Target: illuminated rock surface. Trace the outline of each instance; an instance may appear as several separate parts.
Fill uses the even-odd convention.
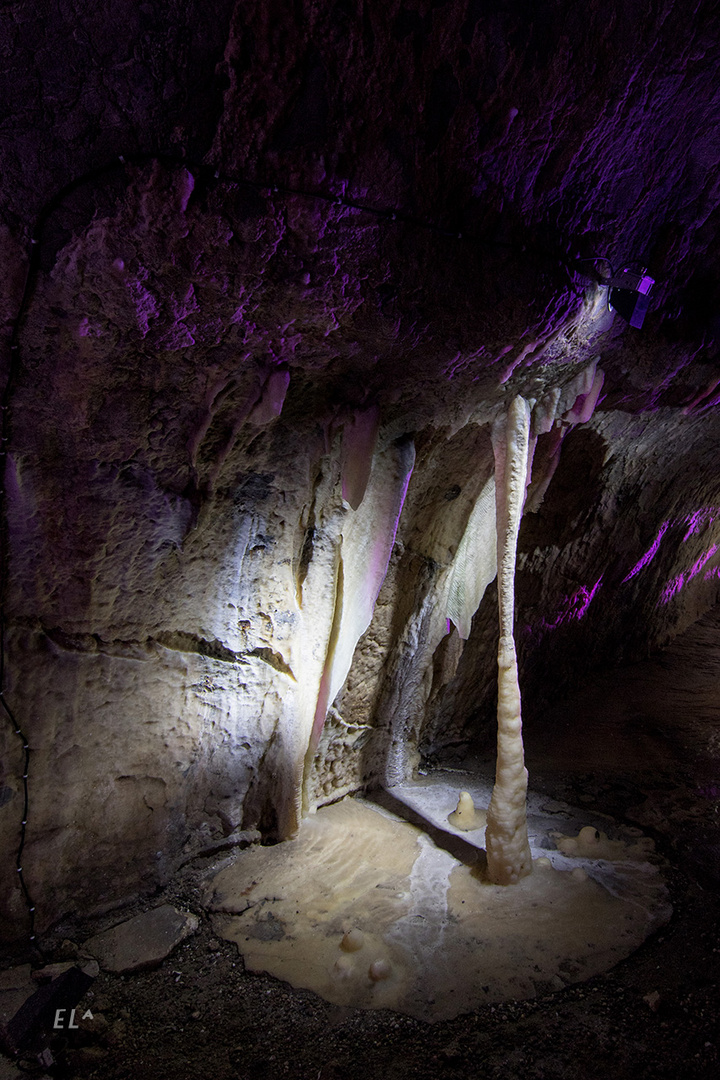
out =
[[[446,1019],[489,1002],[537,996],[595,975],[621,960],[669,918],[671,911],[650,841],[630,833],[591,852],[552,851],[542,813],[533,821],[534,872],[511,889],[488,883],[481,850],[467,845],[462,863],[416,827],[363,800],[344,800],[305,820],[295,841],[241,853],[213,879],[210,901],[216,932],[236,943],[250,971],[266,971],[298,987],[310,988],[335,1004],[360,1008],[391,1008],[427,1020]],[[453,793],[446,780],[415,785],[396,793],[426,810]],[[553,818],[556,827],[572,817],[570,812]],[[350,935],[359,938],[358,948],[346,949]]]
[[[718,742],[703,734],[701,762],[677,765],[717,697],[704,683],[714,645],[692,656],[693,684],[676,708],[661,782],[690,795],[622,801],[612,784],[647,785],[643,754],[665,705],[647,689],[613,721],[593,672],[643,659],[713,608],[720,590],[720,485],[718,471],[720,21],[715,3],[513,3],[218,0],[211,5],[112,2],[40,5],[14,0],[1,10],[0,370],[3,376],[4,691],[30,747],[28,822],[22,861],[41,937],[156,896],[188,859],[243,841],[292,835],[301,811],[370,786],[407,784],[422,764],[494,757],[497,633],[493,556],[487,557],[493,424],[517,395],[533,402],[533,480],[517,546],[515,636],[529,763],[561,789],[580,770],[589,811],[618,799],[618,815],[657,831],[691,880],[718,883]],[[24,810],[24,745],[9,720],[0,727],[0,937],[14,950],[28,947],[28,913],[16,868]],[[608,313],[595,256],[645,263],[658,283],[641,333]],[[571,690],[587,690],[568,715],[551,710]],[[394,976],[379,966],[373,992],[386,994]],[[704,1041],[678,1057],[703,1068]]]

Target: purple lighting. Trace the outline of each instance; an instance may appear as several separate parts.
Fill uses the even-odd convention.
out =
[[[526,626],[524,632],[532,637],[542,637],[547,632],[555,629],[567,622],[584,618],[592,601],[600,588],[604,574],[601,575],[591,587],[582,586],[571,596],[564,598],[554,619],[550,621],[543,619],[534,627]]]
[[[624,579],[622,583],[627,582],[635,576],[654,558],[663,537],[670,526],[670,521],[665,521],[661,526],[657,536],[650,548],[641,558]]]
[[[720,400],[718,395],[712,396],[714,392],[720,384],[720,378],[713,378],[700,393],[693,398],[683,409],[683,414],[688,415],[695,409],[701,410],[717,404]]]
[[[684,574],[681,573],[667,583],[660,597],[660,603],[664,605],[668,603],[683,588],[685,583]]]
[[[707,551],[702,554],[688,570],[682,572],[668,582],[661,594],[659,603],[666,604],[684,588],[693,578],[697,576],[705,565],[718,551],[718,544],[713,544]],[[709,580],[713,573],[712,569],[704,575],[705,580]],[[717,571],[718,567],[713,569]]]
[[[702,507],[693,513],[686,516],[682,522],[688,526],[688,530],[683,538],[684,543],[688,538],[714,522],[718,516],[720,508],[708,506]]]
[[[624,584],[634,577],[651,562],[658,550],[664,536],[669,529],[679,526],[685,527],[686,531],[682,542],[687,542],[691,537],[703,531],[713,524],[720,515],[720,507],[712,506],[704,506],[682,518],[664,521],[661,526],[655,539],[648,550],[622,580]],[[678,577],[669,582],[663,592],[663,597],[668,596],[661,602],[665,603],[684,585],[678,580],[684,575],[678,575]],[[699,571],[695,569],[696,565],[685,573],[690,575],[686,580],[691,580]],[[711,556],[707,554],[700,559],[706,561]]]
[[[704,554],[700,556],[690,569],[688,577],[688,581],[696,576],[711,557],[718,551],[718,544],[713,544]]]
[[[571,618],[580,619],[584,617],[601,584],[603,575],[601,575],[591,589],[583,587],[574,595],[570,602],[571,608],[566,617]]]

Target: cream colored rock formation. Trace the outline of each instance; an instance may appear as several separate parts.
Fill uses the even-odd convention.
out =
[[[448,821],[454,828],[464,831],[470,831],[479,829],[485,826],[487,818],[486,811],[476,810],[472,797],[468,791],[462,791],[459,797],[456,809],[448,815]]]
[[[516,882],[532,872],[532,860],[528,841],[526,815],[527,773],[524,763],[522,735],[521,704],[514,637],[515,575],[517,540],[526,492],[530,430],[530,407],[519,395],[513,400],[505,420],[495,424],[493,433],[496,467],[499,625],[500,631],[498,650],[498,723],[496,777],[487,817],[486,844],[489,877],[493,883],[506,885]]]
[[[612,317],[591,287],[583,300],[562,279],[526,279],[491,252],[469,274],[449,261],[445,239],[430,236],[419,262],[388,253],[386,226],[356,230],[348,215],[287,196],[252,201],[218,180],[209,206],[192,196],[193,170],[149,162],[130,174],[117,166],[117,199],[42,257],[18,334],[5,479],[8,551],[4,689],[31,745],[29,825],[23,863],[41,932],[68,911],[93,912],[164,884],[183,860],[243,835],[292,836],[303,812],[369,786],[407,779],[419,762],[490,728],[496,678],[493,420],[515,396],[535,403],[527,442],[533,477],[517,561],[516,634],[525,701],[537,709],[548,686],[536,671],[553,671],[553,685],[569,677],[564,640],[590,665],[618,634],[626,651],[663,642],[713,603],[718,592],[714,487],[683,483],[667,425],[677,420],[677,438],[692,449],[699,475],[715,476],[716,441],[711,410],[675,417],[670,404],[636,414],[605,404],[599,373]],[[23,805],[23,748],[9,722],[1,728],[0,859],[4,867],[3,934],[25,934],[28,911],[14,871]],[[6,326],[18,311],[18,244],[3,243],[0,257]],[[408,288],[397,315],[376,290],[388,274]],[[446,290],[463,313],[461,340],[446,334]],[[501,302],[491,298],[500,270],[516,283]],[[504,643],[500,662],[514,695],[513,658]],[[309,285],[299,275],[299,251],[313,268]]]

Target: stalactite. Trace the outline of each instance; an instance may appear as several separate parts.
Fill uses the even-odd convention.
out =
[[[524,764],[520,695],[513,630],[514,610],[514,586],[517,540],[525,493],[530,432],[530,410],[526,401],[518,396],[511,404],[507,417],[493,427],[493,445],[496,465],[497,550],[499,581],[498,591],[500,636],[498,650],[498,736],[496,777],[488,813],[486,848],[490,881],[496,884],[511,884],[528,875],[533,868],[527,833],[526,811],[527,771]]]
[[[453,562],[448,594],[447,617],[456,625],[460,638],[467,639],[470,633],[472,618],[479,607],[487,587],[495,578],[497,571],[495,504],[495,479],[492,475],[485,485],[475,504]]]
[[[587,392],[581,392],[570,410],[565,416],[566,422],[573,426],[578,423],[585,423],[589,421],[594,411],[599,395],[604,383],[604,372],[598,368],[594,373],[592,383]]]
[[[225,464],[232,453],[244,424],[249,422],[258,427],[266,425],[281,414],[290,379],[289,370],[284,366],[269,375],[260,390],[252,392],[236,413],[230,433],[209,474],[206,485],[208,492],[214,491]],[[193,441],[191,450],[194,464],[200,444],[209,427],[215,406],[215,401],[208,410],[208,417]]]
[[[543,438],[538,447],[538,453],[533,468],[534,451],[530,456],[530,466],[528,470],[528,485],[532,474],[532,485],[529,489],[525,508],[525,512],[536,512],[541,505],[550,483],[559,463],[562,444],[566,436],[577,424],[586,423],[590,420],[596,407],[604,382],[604,372],[597,368],[597,358],[570,384],[569,391],[573,404],[561,417],[557,416],[561,393],[557,388],[545,396],[533,411],[532,426],[533,436]]]
[[[328,710],[347,677],[357,643],[370,624],[379,592],[385,578],[415,458],[414,443],[403,440],[374,455],[371,472],[358,511],[349,511],[343,522],[341,537],[341,557],[338,563],[335,608],[325,663],[315,705],[311,732],[305,757],[303,792],[303,810],[311,809],[307,792],[309,776]]]
[[[290,379],[290,373],[288,369],[283,367],[276,371],[271,373],[264,385],[260,399],[253,408],[248,418],[249,422],[257,426],[263,426],[277,417],[281,414]]]
[[[379,427],[380,415],[379,408],[375,405],[364,410],[355,411],[345,424],[343,430],[341,456],[342,490],[343,498],[353,510],[357,510],[363,500],[370,476],[373,456]]]

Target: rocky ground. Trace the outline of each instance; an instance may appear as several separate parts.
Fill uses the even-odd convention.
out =
[[[606,975],[538,999],[491,1006],[432,1026],[399,1014],[343,1009],[263,975],[247,974],[234,945],[217,940],[201,905],[203,883],[218,856],[190,863],[163,896],[166,901],[197,914],[201,925],[157,969],[126,975],[101,972],[80,1006],[94,1015],[76,1030],[57,1033],[50,1044],[55,1063],[46,1071],[21,1058],[21,1073],[93,1080],[259,1080],[286,1076],[306,1080],[385,1078],[494,1077],[551,1080],[606,1078],[715,1078],[720,1068],[720,889],[720,778],[713,770],[717,757],[718,730],[714,704],[720,676],[720,617],[710,614],[657,658],[599,677],[547,717],[547,729],[528,730],[528,757],[535,788],[576,805],[587,805],[649,831],[672,866],[668,882],[674,909],[672,922]],[[0,1063],[0,1078],[21,1075],[4,1058]],[[91,931],[117,923],[117,912]],[[67,957],[68,945],[57,947],[53,958]],[[88,934],[73,934],[80,943]]]
[[[130,976],[101,975],[83,1003],[94,1012],[93,1028],[59,1038],[53,1048],[59,1062],[52,1075],[117,1080],[142,1077],[148,1080],[239,1080],[284,1077],[312,1080],[339,1078],[428,1078],[459,1076],[538,1078],[653,1077],[709,1079],[718,1075],[718,983],[720,952],[717,946],[717,901],[685,882],[676,882],[676,918],[664,932],[604,978],[541,999],[490,1007],[446,1023],[429,1025],[389,1012],[364,1012],[334,1007],[309,992],[294,990],[266,976],[245,974],[234,946],[216,941],[206,925],[157,971]]]

